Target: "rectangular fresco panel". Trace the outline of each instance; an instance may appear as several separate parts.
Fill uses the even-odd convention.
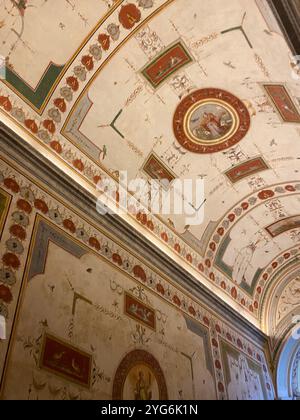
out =
[[[43,348],[40,361],[40,367],[65,378],[71,381],[86,387],[90,386],[91,371],[92,365],[92,356],[75,348],[69,344],[62,341],[47,333],[44,338]]]
[[[300,114],[288,92],[285,86],[281,84],[264,84],[263,86],[265,90],[275,106],[283,121],[289,123],[300,123]]]
[[[263,366],[255,361],[254,360],[222,340],[221,345],[222,359],[224,368],[226,388],[227,388],[228,399],[233,401],[237,400],[241,401],[256,400],[268,400],[268,395],[264,375]]]
[[[193,62],[192,58],[188,52],[187,48],[183,44],[181,40],[167,49],[143,69],[142,72],[143,76],[149,81],[153,88],[157,88],[168,78],[174,73],[189,63]]]
[[[143,170],[148,176],[154,180],[156,180],[166,189],[167,189],[171,186],[170,185],[176,178],[175,174],[174,174],[160,161],[156,155],[152,154],[151,154],[145,164],[143,168]]]
[[[156,315],[154,310],[142,302],[138,300],[133,296],[126,293],[125,296],[125,313],[131,318],[137,321],[154,330],[156,330]]]
[[[280,220],[266,228],[267,232],[274,238],[286,232],[291,230],[300,229],[300,215],[296,215],[298,216],[295,216]]]
[[[234,184],[245,178],[253,175],[263,171],[269,169],[268,165],[266,163],[263,158],[259,157],[259,158],[252,159],[237,166],[231,169],[224,174],[228,177],[227,178]]]

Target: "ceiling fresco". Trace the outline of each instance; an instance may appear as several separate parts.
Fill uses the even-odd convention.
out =
[[[101,16],[105,17],[106,13],[111,9],[116,2],[107,0],[100,1],[92,0],[83,5],[79,0],[67,0],[60,2],[56,1],[26,0],[3,0],[0,5],[1,54],[6,60],[6,79],[10,87],[37,112],[41,113],[50,97],[54,87],[63,76],[64,71],[73,60],[73,54],[81,43],[85,41],[85,37],[89,37],[91,32],[98,23]]]
[[[20,130],[58,159],[62,169],[71,169],[93,188],[106,177],[121,183],[120,172],[127,169],[129,181],[136,178],[169,180],[164,189],[174,192],[174,180],[181,179],[204,180],[205,189],[204,222],[198,226],[187,225],[185,217],[176,215],[161,216],[147,212],[144,204],[149,192],[141,192],[140,200],[131,202],[131,219],[145,235],[160,242],[162,250],[193,272],[196,278],[208,286],[252,322],[267,331],[264,313],[266,302],[272,299],[272,282],[281,271],[292,265],[291,288],[299,294],[299,277],[294,269],[300,255],[300,179],[299,170],[300,148],[300,81],[291,52],[266,2],[257,0],[204,0],[142,0],[122,1],[36,0],[20,1],[4,0],[0,6],[0,54],[6,58],[6,78],[0,85],[0,118],[6,119],[11,127]],[[287,284],[281,295],[283,300],[290,290]],[[189,203],[197,215],[199,203]],[[276,296],[277,317],[281,304]]]

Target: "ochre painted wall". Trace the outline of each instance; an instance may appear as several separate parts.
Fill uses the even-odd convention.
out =
[[[168,399],[270,399],[274,397],[271,377],[263,348],[259,348],[252,340],[230,326],[223,320],[144,261],[101,231],[86,217],[5,158],[0,162],[1,221],[0,274],[0,312],[6,319],[8,337],[0,342],[0,363],[1,395],[3,399],[109,399],[113,398],[136,399]]]

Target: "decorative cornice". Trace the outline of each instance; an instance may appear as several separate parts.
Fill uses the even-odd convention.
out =
[[[40,154],[0,121],[0,149],[2,153],[10,158],[53,191],[86,215],[129,248],[135,253],[139,255],[170,278],[186,291],[203,303],[231,325],[261,345],[266,345],[267,337],[262,332],[197,280],[188,272],[160,250],[152,243],[118,216],[110,214],[103,216],[96,211],[96,198],[48,160]]]
[[[292,51],[295,55],[300,55],[300,0],[267,0],[269,5],[277,20],[286,39],[289,44]]]

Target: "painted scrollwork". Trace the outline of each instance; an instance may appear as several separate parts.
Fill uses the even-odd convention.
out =
[[[289,284],[283,292],[280,298],[277,310],[276,321],[279,322],[289,313],[297,307],[299,306],[300,298],[300,277],[297,277],[294,281]]]

